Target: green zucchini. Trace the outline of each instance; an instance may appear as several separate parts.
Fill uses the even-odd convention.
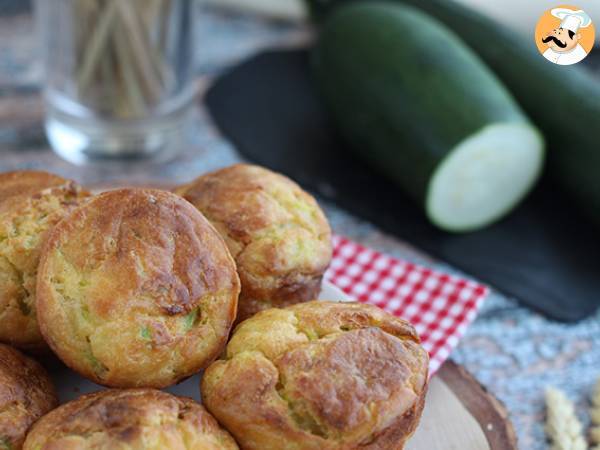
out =
[[[553,65],[539,55],[531,36],[524,36],[465,6],[450,0],[394,0],[399,4],[408,4],[420,9],[448,26],[468,45],[475,51],[509,89],[527,114],[540,129],[546,138],[548,146],[548,174],[553,181],[565,190],[591,219],[600,225],[600,81],[582,67]],[[354,0],[307,0],[315,15],[323,17],[330,13],[336,6],[349,3]]]
[[[537,179],[543,161],[544,141],[505,88],[472,51],[465,46],[453,33],[438,22],[413,8],[386,2],[367,2],[350,5],[334,12],[323,28],[312,58],[315,79],[342,134],[353,149],[393,179],[423,207],[431,221],[443,229],[454,231],[468,231],[490,224],[512,209],[526,194]]]

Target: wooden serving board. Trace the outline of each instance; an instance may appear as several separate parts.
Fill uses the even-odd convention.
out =
[[[465,369],[452,361],[447,361],[436,375],[431,379],[423,415],[420,424],[411,440],[407,444],[405,450],[516,450],[516,436],[506,410],[502,404],[494,397]],[[336,299],[351,301],[347,295],[331,284],[324,281],[320,298],[325,299]]]
[[[491,395],[463,368],[449,360],[431,380],[422,420],[414,436],[408,443],[405,450],[516,450],[516,438],[504,407]],[[56,361],[50,371],[58,389],[60,401],[65,402],[76,398],[85,393],[97,391],[104,388],[81,377]],[[200,375],[196,375],[166,390],[172,393],[189,397],[200,401]],[[320,298],[350,300],[335,287],[325,282]]]
[[[449,360],[431,380],[422,420],[415,434],[406,446],[405,450],[516,450],[516,436],[504,406],[494,397],[471,375],[463,367]],[[84,393],[98,390],[103,388],[83,378],[61,365],[51,371],[58,388],[60,400],[64,402],[75,398]],[[200,375],[196,375],[166,390],[175,394],[188,396],[200,401],[199,390]],[[320,298],[329,300],[352,301],[347,295],[330,283],[324,281]],[[116,187],[112,186],[97,186],[92,190],[96,192]],[[155,186],[169,190],[170,186]]]
[[[422,420],[415,434],[406,446],[405,450],[516,450],[516,438],[504,407],[477,382],[465,369],[449,360],[431,380]],[[56,384],[61,402],[65,402],[76,398],[85,393],[97,391],[104,388],[83,378],[56,361],[50,372]],[[200,375],[196,375],[166,390],[172,393],[189,397],[200,401]],[[351,300],[334,286],[325,282],[320,298],[328,299]]]
[[[494,397],[471,375],[462,367],[452,361],[448,361],[432,379],[424,412],[420,425],[412,439],[406,446],[406,450],[517,450],[515,432],[508,418],[508,413],[502,404]]]

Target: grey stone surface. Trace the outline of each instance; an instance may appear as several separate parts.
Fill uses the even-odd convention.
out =
[[[27,0],[0,0],[0,15],[9,15],[18,13],[29,10],[31,6],[31,1]]]
[[[513,300],[493,292],[486,302],[479,316],[453,355],[454,359],[463,364],[493,393],[506,404],[519,436],[520,448],[527,450],[547,449],[543,432],[543,390],[548,385],[560,386],[578,403],[578,414],[585,421],[588,396],[594,381],[600,374],[600,314],[576,325],[564,325],[551,322],[517,305]],[[37,62],[30,16],[19,16],[0,22],[0,153],[0,171],[22,168],[37,168],[54,171],[77,179],[86,184],[107,183],[116,181],[139,184],[148,183],[177,183],[186,181],[206,171],[230,164],[241,159],[233,147],[215,129],[205,111],[199,108],[189,131],[187,148],[176,159],[164,165],[140,164],[120,164],[110,167],[76,167],[61,160],[52,153],[42,139],[41,125],[33,113],[31,129],[16,134],[10,118],[15,107],[6,107],[6,98],[23,95],[23,103],[37,91],[42,72]],[[307,30],[302,27],[264,21],[255,17],[225,14],[210,10],[199,9],[199,55],[198,74],[212,77],[233,63],[265,47],[290,44],[306,38]],[[348,214],[331,204],[324,204],[335,231],[381,251],[449,271],[455,271],[442,263],[433,262],[399,240],[383,234],[374,226]]]

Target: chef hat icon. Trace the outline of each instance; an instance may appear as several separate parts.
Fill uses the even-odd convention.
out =
[[[581,28],[587,28],[591,23],[591,19],[585,11],[581,10],[573,10],[566,8],[555,8],[551,10],[551,14],[557,18],[561,19],[560,27],[564,29],[573,31],[575,33]]]

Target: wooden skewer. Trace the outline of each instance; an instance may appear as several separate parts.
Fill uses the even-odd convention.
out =
[[[165,59],[165,47],[169,24],[167,17],[171,0],[145,0],[139,3],[133,0],[79,0],[73,10],[74,14],[77,44],[77,56],[78,66],[76,78],[77,91],[84,104],[95,105],[105,114],[120,117],[139,117],[152,105],[158,102],[171,88],[176,79]],[[110,86],[106,91],[99,91],[97,86]]]
[[[120,17],[128,32],[128,40],[121,43],[123,44],[128,41],[130,48],[130,57],[135,60],[137,67],[137,72],[150,100],[155,101],[159,98],[162,91],[162,85],[155,68],[152,63],[151,49],[149,47],[147,37],[142,30],[138,15],[132,8],[130,2],[116,1],[120,13]]]
[[[91,38],[89,42],[86,46],[85,56],[79,73],[78,82],[79,92],[82,93],[88,87],[89,83],[92,78],[98,64],[101,59],[102,54],[108,42],[109,34],[114,24],[116,16],[116,5],[120,2],[112,0],[108,4],[101,14]]]
[[[140,115],[144,112],[146,105],[142,91],[138,82],[138,77],[135,71],[135,67],[131,64],[130,55],[125,45],[120,45],[121,43],[126,42],[127,36],[123,25],[115,29],[114,37],[115,45],[114,47],[116,51],[119,69],[122,76],[124,98],[131,100],[125,104],[129,107],[127,111],[122,111],[122,116],[129,117],[127,116],[135,117]]]

